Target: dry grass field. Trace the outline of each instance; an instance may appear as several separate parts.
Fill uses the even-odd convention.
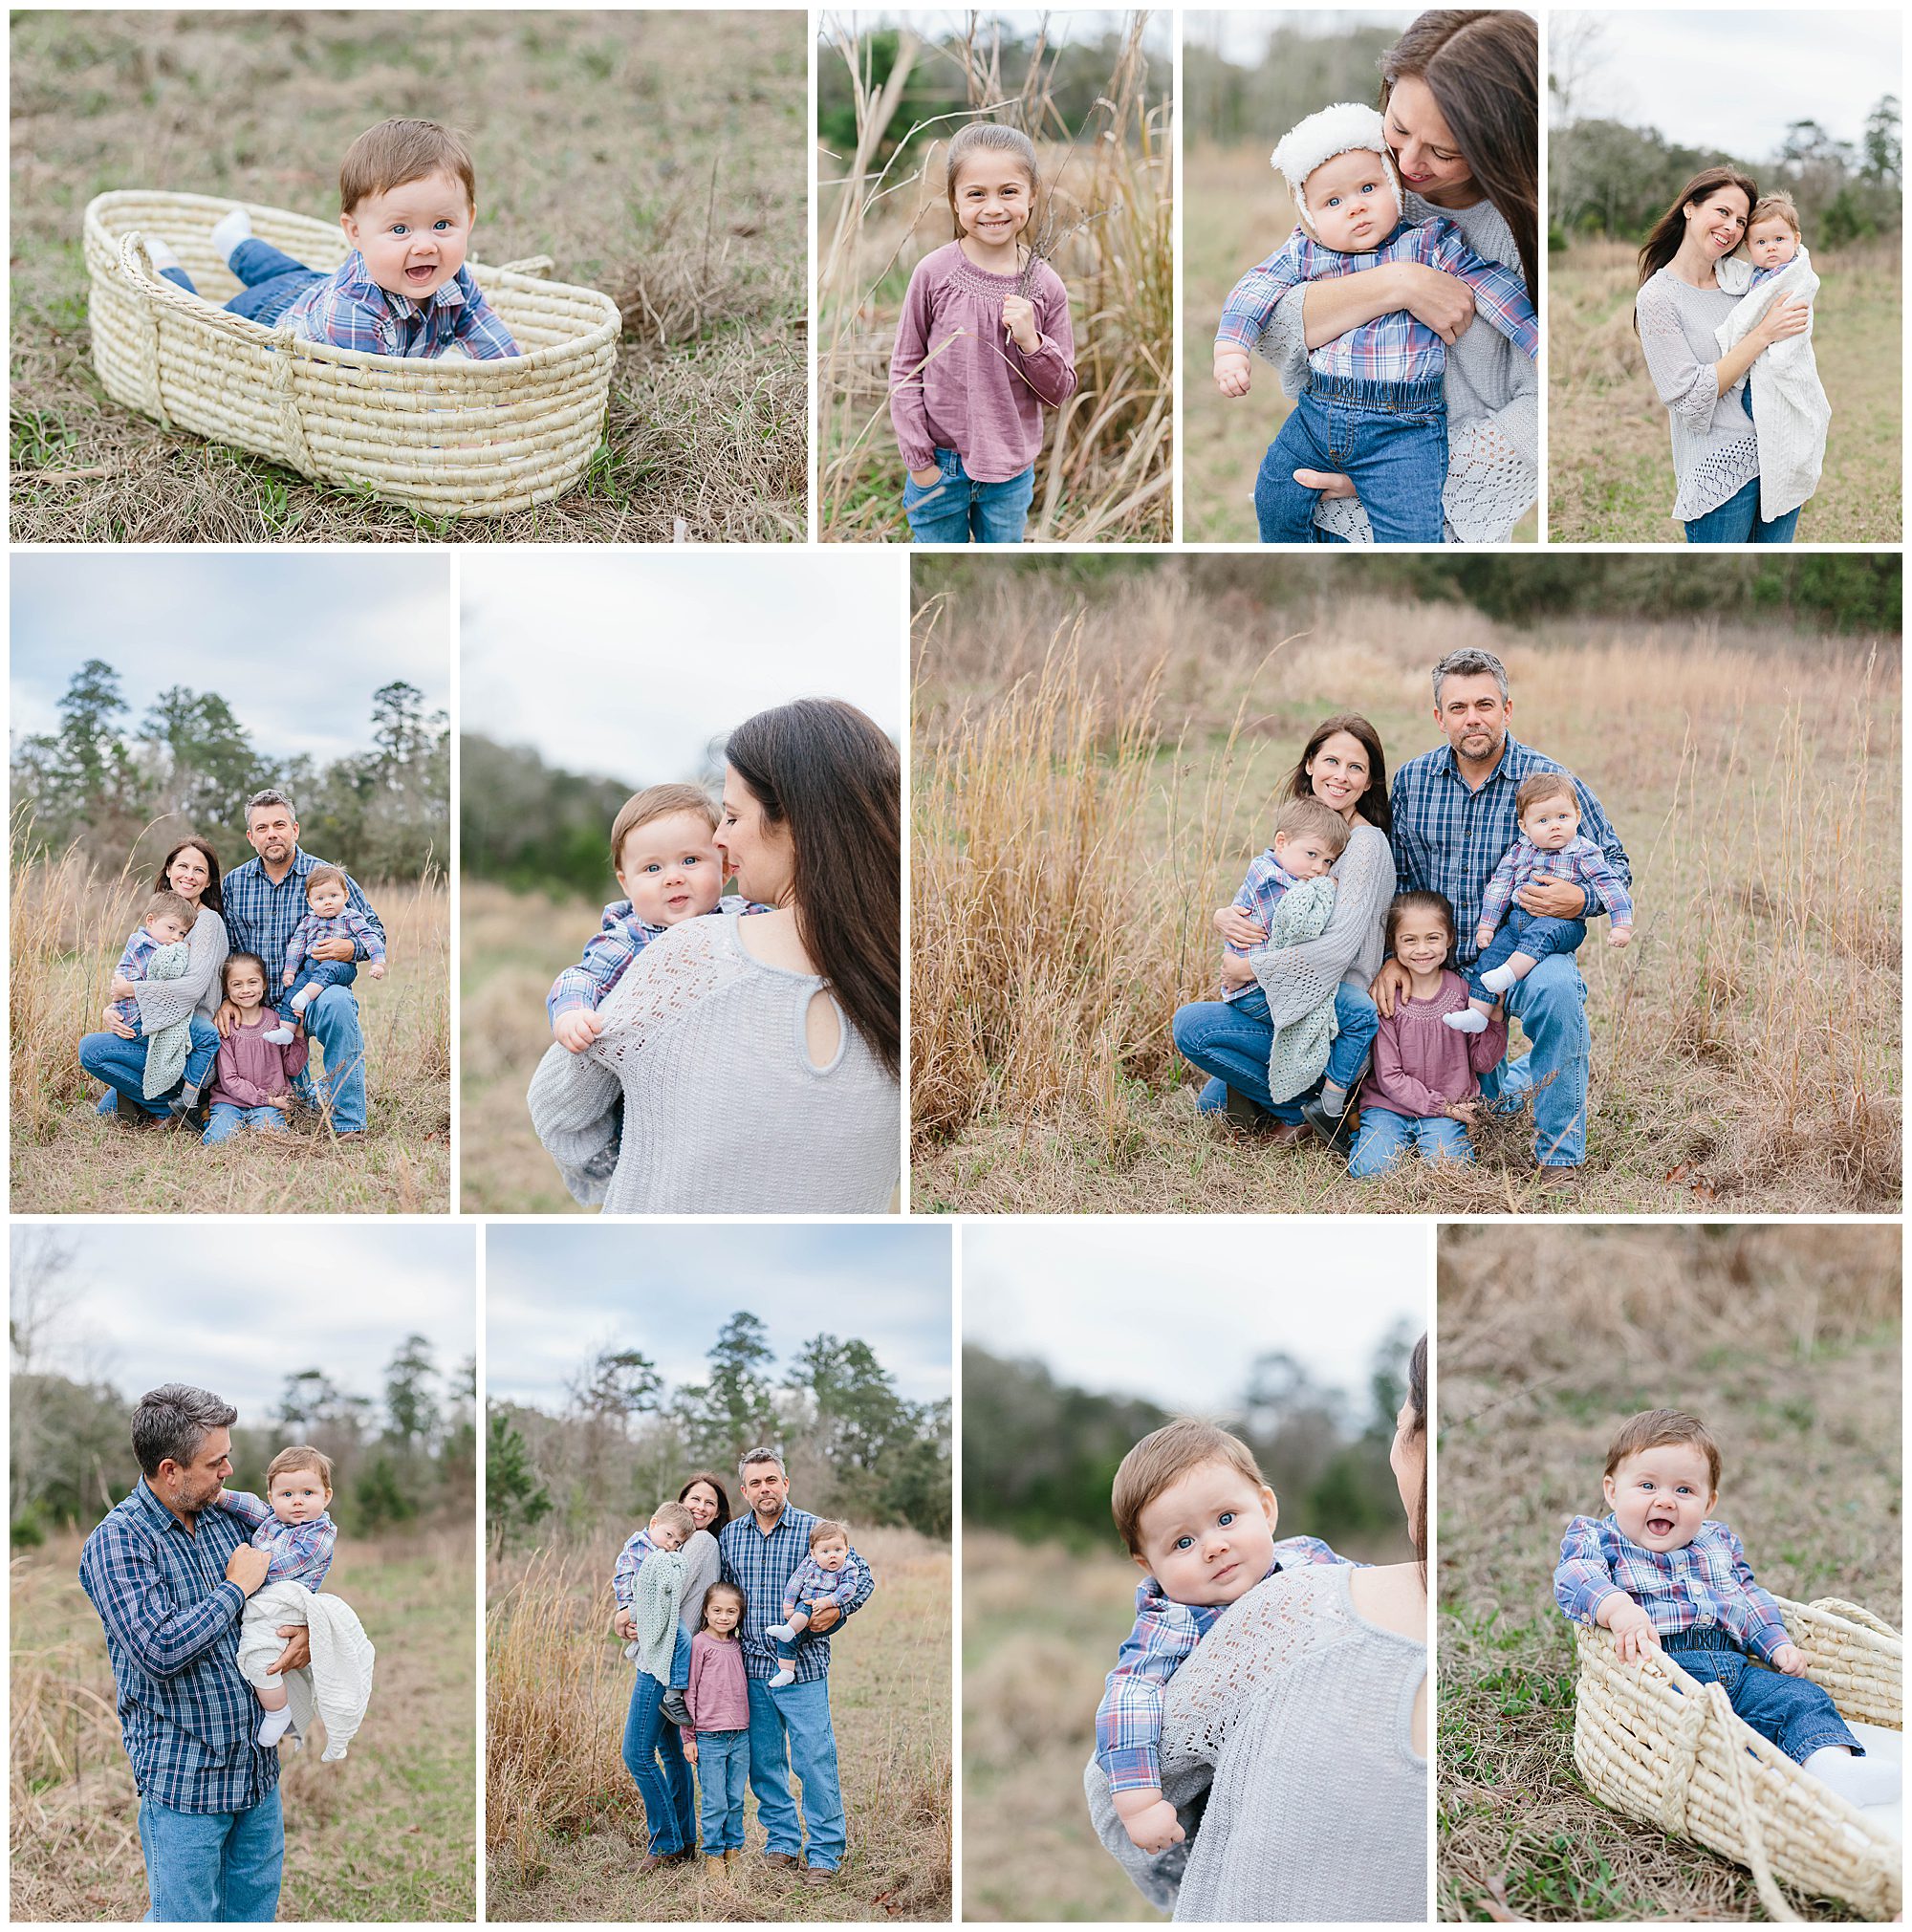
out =
[[[1761,1583],[1791,1598],[1842,1597],[1901,1623],[1901,1275],[1898,1227],[1696,1226],[1646,1228],[1473,1226],[1442,1229],[1438,1330],[1438,1797],[1440,1916],[1467,1920],[1713,1921],[1764,1918],[1749,1875],[1728,1861],[1604,1810],[1588,1795],[1572,1760],[1575,1660],[1571,1628],[1554,1604],[1551,1580],[1567,1519],[1598,1511],[1605,1444],[1618,1423],[1644,1407],[1684,1406],[1701,1415],[1719,1441],[1725,1464],[1716,1513],[1739,1533]],[[1833,1901],[1793,1901],[1809,1920],[1851,1917]]]
[[[1244,271],[1276,249],[1295,226],[1293,205],[1282,178],[1270,166],[1267,143],[1239,147],[1191,144],[1184,162],[1183,346],[1184,368],[1181,431],[1184,453],[1184,535],[1188,541],[1254,543],[1259,536],[1251,494],[1260,459],[1293,407],[1271,364],[1254,359],[1249,398],[1227,399],[1216,389],[1210,366],[1216,325],[1228,292]],[[1538,513],[1531,509],[1514,528],[1514,542],[1534,540]]]
[[[1396,605],[1292,588],[1271,608],[1235,588],[1205,595],[1205,558],[1109,577],[1093,595],[1043,572],[1007,570],[943,597],[918,565],[911,982],[914,1205],[923,1212],[1487,1212],[1545,1206],[1574,1213],[1896,1211],[1901,1178],[1900,666],[1898,638],[1836,641],[1700,621],[1557,620],[1522,635],[1456,605]],[[1594,1044],[1588,1161],[1571,1199],[1533,1200],[1530,1124],[1490,1121],[1472,1169],[1408,1167],[1359,1184],[1316,1148],[1272,1149],[1195,1116],[1196,1078],[1172,1049],[1175,1007],[1213,993],[1218,950],[1209,921],[1266,840],[1270,803],[1314,722],[1341,708],[1368,714],[1396,766],[1435,743],[1426,667],[1463,642],[1495,649],[1510,668],[1516,734],[1579,771],[1608,808],[1632,858],[1641,937],[1623,955],[1595,942],[1581,950]]]
[[[1549,531],[1554,542],[1682,542],[1683,528],[1669,516],[1675,491],[1666,413],[1653,392],[1632,325],[1637,250],[1619,241],[1585,242],[1550,257],[1547,279]],[[1814,258],[1823,285],[1814,306],[1814,355],[1833,413],[1819,489],[1804,508],[1795,535],[1799,543],[1899,543],[1901,534],[1902,315],[1899,240],[1895,238]]]
[[[311,1109],[294,1110],[289,1141],[247,1134],[210,1149],[192,1131],[131,1131],[94,1111],[100,1090],[77,1063],[79,1038],[99,1027],[109,983],[132,924],[140,887],[130,880],[102,879],[71,853],[61,860],[14,863],[11,928],[11,1207],[31,1213],[441,1213],[449,1211],[449,902],[444,880],[363,883],[386,929],[390,962],[385,979],[356,983],[366,1053],[369,1119],[364,1139],[341,1143]]]
[[[1171,140],[1165,67],[1153,71],[1141,49],[1142,16],[1136,13],[1091,125],[1069,141],[1039,69],[1010,119],[1034,135],[1042,157],[1049,220],[1039,206],[1031,240],[1068,284],[1078,390],[1050,420],[1028,526],[1028,541],[1167,542],[1171,532],[1172,355]],[[857,80],[861,136],[856,155],[819,154],[818,248],[820,532],[827,541],[909,540],[902,507],[902,469],[887,407],[888,369],[903,296],[916,263],[952,236],[943,163],[953,123],[878,167],[876,157],[891,103],[860,86],[855,43],[827,40],[818,47],[818,62],[846,63]],[[996,101],[1003,94],[979,72],[971,99]],[[889,84],[899,88],[908,69],[901,59]],[[912,58],[925,62],[943,57],[918,46]]]
[[[462,13],[455,34],[422,33],[412,14],[358,11],[16,12],[11,28],[11,536],[32,541],[667,541],[681,517],[694,541],[801,541],[806,520],[806,19],[800,12]],[[444,522],[305,480],[266,461],[164,430],[106,399],[92,367],[80,221],[90,197],[108,188],[144,186],[222,194],[334,219],[337,160],[355,135],[386,114],[427,115],[473,135],[479,191],[478,259],[491,264],[548,253],[557,277],[607,291],[625,313],[603,442],[582,485],[562,501],[504,518]]]
[[[474,1543],[468,1528],[378,1541],[343,1539],[327,1586],[357,1610],[378,1652],[373,1695],[364,1726],[342,1763],[319,1765],[317,1748],[280,1751],[287,1856],[278,1915],[285,1921],[470,1921],[475,1915],[476,1654],[470,1623]],[[138,1921],[147,1902],[137,1828],[137,1794],[121,1743],[111,1669],[98,1618],[76,1580],[81,1539],[68,1534],[11,1561],[11,1856],[12,1920],[98,1922]]]
[[[634,1672],[609,1630],[614,1604],[608,1585],[619,1542],[605,1535],[587,1545],[492,1564],[487,1597],[487,1909],[491,1920],[687,1921],[947,1920],[950,1912],[951,1645],[949,1549],[906,1529],[858,1530],[857,1542],[878,1578],[877,1592],[833,1644],[829,1694],[850,1834],[847,1856],[836,1885],[811,1891],[795,1873],[765,1867],[754,1796],[747,1799],[747,1845],[742,1864],[713,1878],[698,1863],[642,1877],[635,1870],[647,1845],[642,1806],[619,1750]]]

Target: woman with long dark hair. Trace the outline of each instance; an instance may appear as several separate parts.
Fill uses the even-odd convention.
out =
[[[1538,45],[1535,20],[1515,11],[1443,10],[1421,13],[1383,57],[1380,99],[1386,140],[1402,185],[1402,219],[1414,223],[1444,215],[1481,259],[1519,270],[1538,309]],[[1444,386],[1450,446],[1444,501],[1446,541],[1504,543],[1534,499],[1538,475],[1538,384],[1534,362],[1493,328],[1475,324],[1474,292],[1459,278],[1419,263],[1388,263],[1360,273],[1306,283],[1284,295],[1259,346],[1292,396],[1306,385],[1309,352],[1388,312],[1408,311],[1448,343]],[[1316,539],[1372,543],[1372,528],[1348,477],[1327,472],[1296,471],[1296,481],[1322,493],[1315,516]]]
[[[1746,295],[1728,293],[1718,281],[1717,265],[1738,248],[1759,195],[1755,182],[1731,165],[1715,165],[1694,175],[1651,229],[1639,253],[1635,326],[1657,396],[1668,411],[1676,487],[1672,515],[1684,524],[1687,543],[1792,543],[1797,527],[1798,507],[1768,522],[1759,514],[1759,450],[1749,375],[1761,353],[1810,327],[1810,306],[1802,300],[1777,299],[1733,348],[1722,354],[1715,332]]]
[[[770,909],[748,916],[722,914],[684,921],[646,945],[598,1009],[603,1031],[581,1054],[554,1045],[534,1074],[529,1098],[534,1125],[575,1198],[611,1212],[854,1212],[884,1209],[898,1179],[901,1154],[901,764],[897,749],[863,712],[840,701],[804,699],[756,715],[729,738],[717,843],[739,894]]]
[[[130,1126],[163,1125],[176,1119],[168,1101],[188,1081],[199,1087],[213,1064],[220,1039],[212,1021],[221,1000],[221,971],[230,947],[223,915],[220,862],[212,846],[206,839],[190,835],[174,844],[157,868],[151,890],[175,892],[197,905],[198,915],[187,937],[188,966],[181,978],[131,982],[116,976],[110,986],[100,1031],[82,1035],[77,1051],[81,1069],[106,1086],[97,1111]],[[185,1075],[169,1093],[148,1098],[142,1091],[149,1042],[160,1030],[183,1021],[189,1022],[191,1043]],[[112,1002],[134,999],[141,1018],[137,1030],[119,1016]]]

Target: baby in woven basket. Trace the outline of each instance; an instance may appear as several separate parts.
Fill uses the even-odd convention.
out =
[[[1603,1482],[1607,1517],[1575,1516],[1566,1531],[1554,1578],[1555,1599],[1570,1620],[1612,1631],[1622,1661],[1639,1661],[1648,1648],[1659,1649],[1700,1683],[1720,1682],[1740,1720],[1848,1801],[1859,1806],[1896,1802],[1901,1784],[1898,1767],[1869,1760],[1826,1690],[1806,1679],[1810,1661],[1790,1639],[1777,1603],[1755,1580],[1739,1539],[1727,1525],[1707,1517],[1717,1498],[1722,1457],[1702,1421],[1680,1410],[1661,1409],[1638,1414],[1621,1426],[1609,1446]]]
[[[463,138],[430,120],[393,119],[364,132],[349,146],[340,168],[340,225],[354,251],[331,273],[310,268],[254,236],[247,210],[236,206],[217,223],[208,237],[244,286],[225,310],[269,327],[284,320],[301,339],[364,352],[422,359],[447,355],[492,360],[523,354],[465,265],[475,222],[475,169]],[[193,294],[198,293],[169,243],[154,238],[147,250],[156,271]]]
[[[1325,1542],[1305,1535],[1274,1540],[1277,1502],[1247,1444],[1208,1422],[1183,1417],[1151,1433],[1128,1451],[1113,1481],[1112,1507],[1119,1530],[1145,1581],[1137,1588],[1137,1620],[1121,1646],[1096,1714],[1096,1761],[1109,1779],[1113,1804],[1132,1843],[1146,1853],[1162,1852],[1186,1835],[1161,1787],[1160,1745],[1165,1686],[1229,1605],[1284,1567],[1344,1562]]]

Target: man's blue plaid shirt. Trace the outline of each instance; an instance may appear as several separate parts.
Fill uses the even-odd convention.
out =
[[[747,1607],[741,1634],[747,1676],[766,1681],[786,1665],[764,1636],[766,1626],[782,1621],[784,1589],[809,1553],[811,1532],[819,1517],[788,1505],[769,1534],[762,1533],[749,1509],[727,1524],[719,1538],[723,1578],[743,1590]],[[830,1636],[806,1637],[788,1664],[800,1684],[826,1678],[830,1661]],[[841,1607],[845,1619],[860,1607],[875,1588],[868,1566],[852,1548],[842,1574],[857,1571],[858,1579]]]
[[[1564,771],[1563,767],[1507,735],[1499,765],[1478,790],[1469,790],[1450,745],[1419,755],[1398,771],[1391,790],[1392,842],[1400,892],[1432,891],[1444,894],[1454,908],[1456,962],[1464,970],[1479,954],[1474,943],[1489,879],[1520,834],[1514,800],[1520,782],[1536,771]],[[1630,861],[1595,794],[1576,777],[1574,782],[1581,814],[1580,833],[1601,850],[1622,884],[1631,882]],[[1593,919],[1606,911],[1597,895],[1590,892],[1582,919]]]
[[[295,846],[291,868],[276,885],[267,877],[261,860],[256,857],[227,874],[223,881],[224,917],[232,949],[256,953],[268,963],[270,980],[276,980],[293,935],[309,913],[305,880],[323,861]],[[361,915],[383,942],[384,928],[355,881],[346,874],[349,908]],[[361,945],[354,946],[357,958],[368,957]]]
[[[189,1813],[228,1813],[249,1809],[270,1794],[278,1778],[278,1752],[253,1743],[259,1719],[255,1696],[240,1673],[236,1660],[245,1594],[224,1576],[228,1560],[249,1538],[241,1517],[213,1508],[203,1510],[189,1533],[142,1481],[91,1533],[82,1552],[78,1579],[102,1620],[116,1682],[123,1740],[141,1796]]]

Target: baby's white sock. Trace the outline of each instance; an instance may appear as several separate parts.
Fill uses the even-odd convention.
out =
[[[307,990],[301,989],[289,1003],[291,1010],[296,1015],[302,1017],[312,996]]]
[[[269,1031],[261,1036],[266,1042],[277,1045],[287,1045],[292,1043],[294,1037],[294,1030],[281,1026]]]
[[[160,238],[147,237],[147,254],[154,270],[158,272],[169,268],[178,269],[181,265],[180,258],[170,244]]]
[[[1445,1025],[1457,1031],[1467,1034],[1477,1034],[1485,1031],[1488,1025],[1488,1017],[1470,1008],[1443,1016]]]
[[[788,1623],[780,1623],[766,1627],[766,1635],[773,1639],[788,1641],[793,1640],[795,1633]]]
[[[256,1742],[262,1747],[270,1747],[276,1744],[291,1726],[292,1715],[289,1704],[280,1710],[264,1712]]]
[[[1518,983],[1518,977],[1507,964],[1482,972],[1481,977],[1482,985],[1489,990],[1497,994],[1503,993]]]
[[[222,257],[229,263],[231,254],[241,241],[251,238],[253,231],[249,213],[244,207],[234,206],[217,223],[210,233],[209,239]]]
[[[787,1664],[783,1664],[769,1682],[771,1688],[783,1687],[794,1681],[794,1671]]]
[[[1898,1766],[1869,1757],[1857,1757],[1841,1747],[1827,1747],[1811,1753],[1801,1767],[1849,1802],[1858,1807],[1897,1801],[1901,1791],[1901,1772]]]

